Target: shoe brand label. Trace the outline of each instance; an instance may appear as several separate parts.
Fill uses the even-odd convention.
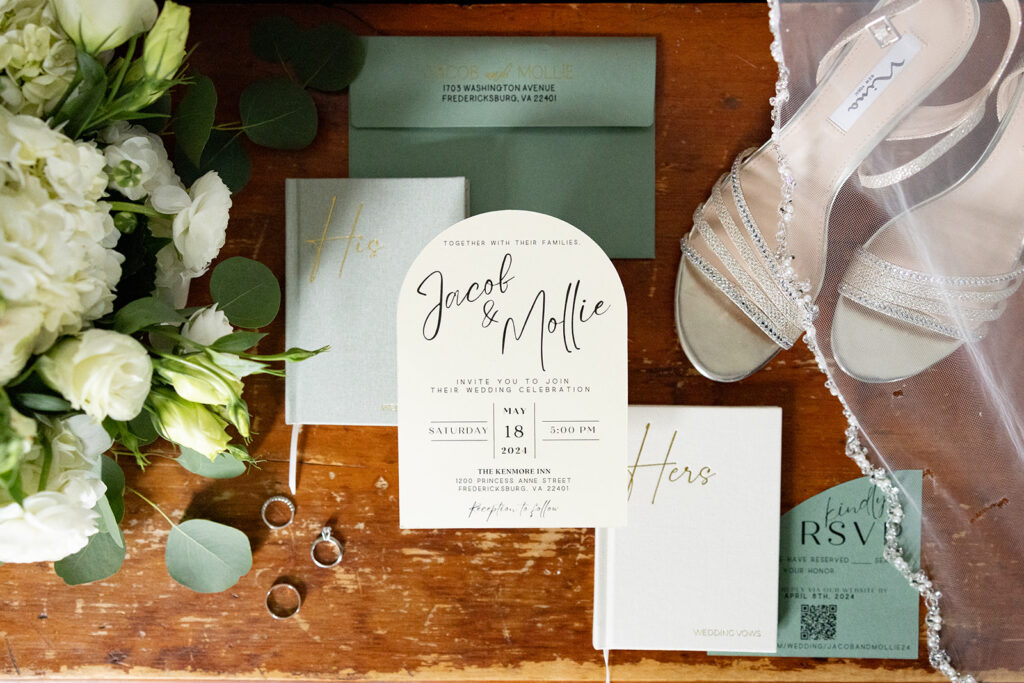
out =
[[[859,119],[894,81],[900,72],[906,69],[921,48],[921,42],[911,34],[905,34],[886,53],[856,87],[830,115],[830,120],[845,132],[849,131]]]

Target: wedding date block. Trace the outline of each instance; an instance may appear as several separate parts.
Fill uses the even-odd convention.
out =
[[[625,523],[626,495],[620,476],[626,461],[627,378],[626,301],[618,274],[602,250],[587,235],[557,218],[525,211],[501,211],[479,215],[456,224],[430,242],[410,268],[399,294],[397,323],[398,341],[400,508],[402,528],[616,527]]]

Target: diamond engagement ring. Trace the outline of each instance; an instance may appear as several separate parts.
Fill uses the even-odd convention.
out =
[[[302,598],[298,588],[288,582],[280,582],[273,585],[266,594],[266,607],[269,614],[276,619],[287,619],[298,613],[302,603]]]
[[[333,537],[329,527],[323,527],[320,536],[313,542],[310,552],[311,557],[313,561],[318,567],[325,568],[329,568],[335,566],[342,560],[343,554],[343,548],[341,543],[337,538]],[[333,545],[336,550],[336,557],[326,562],[319,560],[317,554],[318,546],[325,543]],[[335,552],[332,549],[331,553]]]
[[[261,509],[261,516],[265,524],[271,529],[281,529],[286,527],[291,524],[294,518],[296,509],[295,505],[289,498],[280,495],[276,495],[267,499],[264,503]],[[288,512],[288,516],[286,520],[282,522],[279,521],[279,517],[275,515],[279,523],[272,522],[268,515],[268,508],[279,511],[282,507],[286,508]]]

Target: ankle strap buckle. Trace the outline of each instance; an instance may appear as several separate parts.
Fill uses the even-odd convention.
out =
[[[866,29],[876,41],[880,47],[885,48],[899,41],[902,36],[885,15],[866,25]]]

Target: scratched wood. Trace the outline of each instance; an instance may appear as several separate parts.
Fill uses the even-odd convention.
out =
[[[135,497],[128,496],[125,534],[130,553],[120,574],[96,585],[67,588],[47,565],[0,567],[5,589],[0,597],[0,677],[194,679],[604,680],[602,657],[591,649],[593,534],[590,530],[508,531],[401,531],[398,527],[397,438],[392,428],[311,427],[305,431],[296,523],[273,533],[259,522],[259,507],[270,494],[286,492],[288,429],[283,423],[283,384],[274,378],[255,378],[247,386],[257,433],[253,451],[265,460],[260,470],[238,480],[214,482],[193,476],[161,456],[143,474],[125,463],[129,484],[152,498],[175,520],[195,514],[240,526],[254,544],[254,569],[232,589],[219,595],[196,595],[170,580],[162,563],[168,523]],[[318,6],[208,5],[194,8],[193,35],[201,45],[192,62],[218,85],[220,121],[237,117],[237,97],[246,83],[279,70],[252,57],[247,44],[251,24],[266,13],[285,12],[307,27],[329,18],[364,34],[650,35],[658,38],[657,117],[657,259],[617,262],[629,303],[629,399],[635,404],[782,405],[784,416],[782,510],[859,473],[843,455],[843,418],[802,344],[748,380],[732,385],[713,384],[692,370],[678,345],[673,328],[673,286],[679,255],[677,240],[689,226],[690,215],[737,153],[768,137],[768,100],[774,84],[765,6],[716,4],[710,5]],[[284,178],[347,175],[347,96],[317,94],[321,128],[312,148],[297,153],[252,148],[253,180],[234,200],[226,256],[239,254],[262,260],[281,276],[284,270]],[[907,661],[711,657],[700,653],[613,652],[614,680],[938,681],[925,660]],[[298,617],[275,622],[264,611],[264,593],[281,576],[299,584],[306,600]],[[318,569],[309,561],[309,544],[326,522],[346,541],[345,560],[336,569]],[[283,346],[283,324],[280,320],[260,347],[267,351]],[[340,387],[338,401],[359,387]]]

